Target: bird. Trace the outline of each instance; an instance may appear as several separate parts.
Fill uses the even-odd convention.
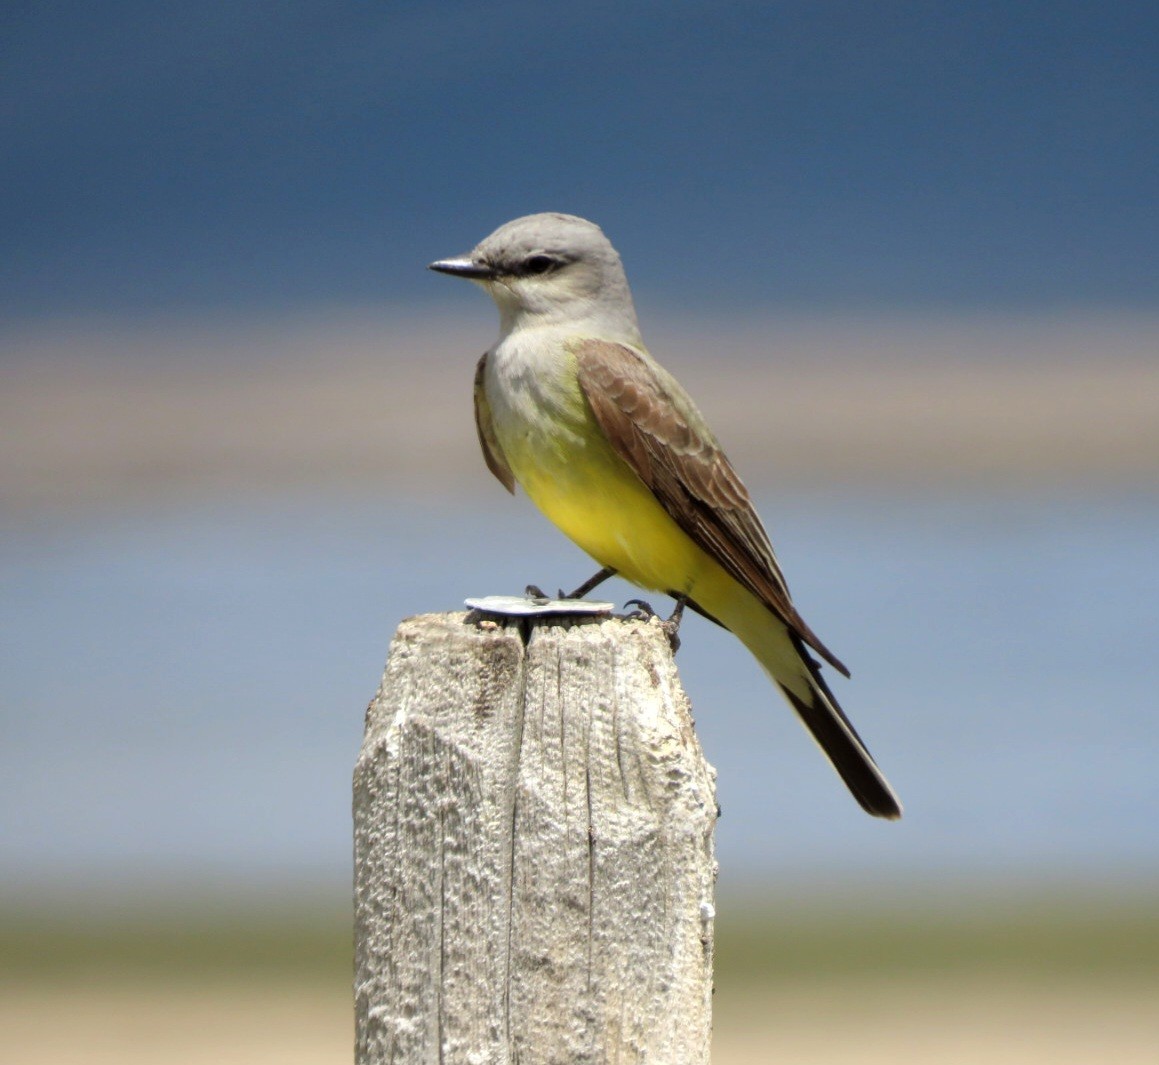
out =
[[[598,225],[575,215],[551,212],[527,215],[504,224],[463,255],[431,262],[428,269],[479,283],[499,310],[500,336],[478,361],[474,378],[475,422],[485,464],[511,494],[518,484],[542,513],[603,568],[573,595],[584,595],[613,573],[638,586],[676,599],[676,619],[685,604],[737,636],[780,690],[862,808],[873,817],[899,819],[902,805],[822,675],[821,660],[848,678],[850,672],[810,628],[797,609],[751,496],[688,392],[645,348],[621,257]]]

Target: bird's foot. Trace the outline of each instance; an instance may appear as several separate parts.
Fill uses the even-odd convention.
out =
[[[531,600],[547,603],[551,598],[541,589],[536,585],[532,584],[528,584],[524,590],[525,597]]]
[[[687,596],[676,596],[676,606],[672,614],[665,620],[660,620],[660,624],[669,642],[673,655],[677,652],[680,646],[679,629],[687,600]],[[637,608],[626,617],[639,620],[647,620],[659,617],[651,605],[642,599],[633,599],[625,602],[625,608],[633,606]]]

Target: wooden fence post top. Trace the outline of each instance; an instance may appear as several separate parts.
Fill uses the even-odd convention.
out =
[[[399,624],[379,691],[368,710],[365,737],[355,774],[357,1062],[479,1065],[598,1062],[700,1065],[709,1061],[715,802],[712,771],[703,758],[665,634],[657,623],[613,618],[491,618],[471,613],[417,615]]]

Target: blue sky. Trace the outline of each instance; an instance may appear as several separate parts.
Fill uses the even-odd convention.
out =
[[[567,209],[598,220],[624,254],[639,294],[696,311],[722,305],[821,308],[1155,308],[1159,300],[1159,9],[1145,3],[665,3],[558,5],[529,2],[358,3],[297,0],[188,5],[159,0],[8,5],[0,19],[1,312],[11,319],[102,311],[257,309],[447,299],[446,286],[421,270],[430,259],[462,250],[510,217],[540,209]]]
[[[570,545],[493,484],[487,510],[439,473],[426,511],[395,491],[377,459],[334,425],[425,407],[403,359],[434,351],[478,478],[485,478],[469,428],[470,367],[495,330],[485,299],[423,269],[522,212],[561,208],[598,220],[624,254],[646,322],[736,310],[917,312],[1141,313],[1134,339],[1159,309],[1159,9],[1152,3],[547,3],[64,0],[2,5],[0,24],[0,326],[47,323],[67,352],[119,352],[193,368],[188,376],[141,378],[131,361],[98,378],[39,371],[48,343],[7,344],[35,418],[13,464],[64,497],[89,468],[106,510],[44,509],[7,537],[0,560],[18,635],[7,671],[5,810],[37,812],[0,835],[0,880],[75,868],[310,869],[348,884],[349,769],[388,638],[399,616],[537,582],[577,583],[590,570]],[[738,644],[693,619],[681,660],[727,809],[718,837],[725,869],[951,870],[1089,875],[1155,870],[1155,657],[1147,652],[1157,515],[1140,416],[1115,408],[1115,379],[1092,395],[1035,387],[1048,413],[1018,420],[1005,393],[982,423],[1018,447],[1048,418],[1073,428],[1075,409],[1113,420],[1131,471],[1068,503],[953,493],[985,486],[986,473],[932,480],[906,498],[826,484],[765,500],[774,538],[807,616],[856,670],[848,707],[913,812],[888,839],[849,800]],[[336,365],[335,384],[287,410],[249,379],[241,407],[198,385],[251,356],[272,379],[296,359],[351,361],[377,350],[358,325],[286,339],[313,309],[371,306],[375,337],[417,306],[471,308],[474,340],[420,343],[402,327],[373,379]],[[946,332],[936,353],[1055,354],[1054,332]],[[305,490],[332,475],[334,492],[272,502],[289,432],[300,438]],[[917,423],[955,440],[954,397],[909,392],[902,398]],[[1075,330],[1066,357],[1111,358],[1110,332]],[[231,316],[282,314],[290,325],[230,338]],[[341,390],[365,380],[382,393],[368,412]],[[751,438],[750,453],[775,467],[797,461]],[[769,379],[741,366],[727,385],[730,395]],[[125,422],[107,396],[124,395],[144,413]],[[841,343],[881,355],[883,333]],[[897,331],[912,354],[936,333]],[[195,326],[164,332],[169,312]],[[86,316],[115,320],[105,336]],[[135,486],[165,484],[165,500]],[[246,432],[217,432],[233,416]]]

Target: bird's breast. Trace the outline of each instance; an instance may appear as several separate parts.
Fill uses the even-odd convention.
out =
[[[586,552],[644,587],[681,589],[690,586],[704,569],[706,557],[678,527],[648,488],[617,453],[598,424],[579,384],[574,357],[563,346],[549,357],[543,352],[499,347],[489,356],[484,383],[496,435],[510,468],[527,495],[548,518]]]
[[[517,479],[524,483],[523,470],[552,461],[552,456],[563,457],[583,439],[590,413],[579,385],[575,358],[563,344],[534,336],[528,337],[513,333],[488,355],[484,385],[497,437]]]

